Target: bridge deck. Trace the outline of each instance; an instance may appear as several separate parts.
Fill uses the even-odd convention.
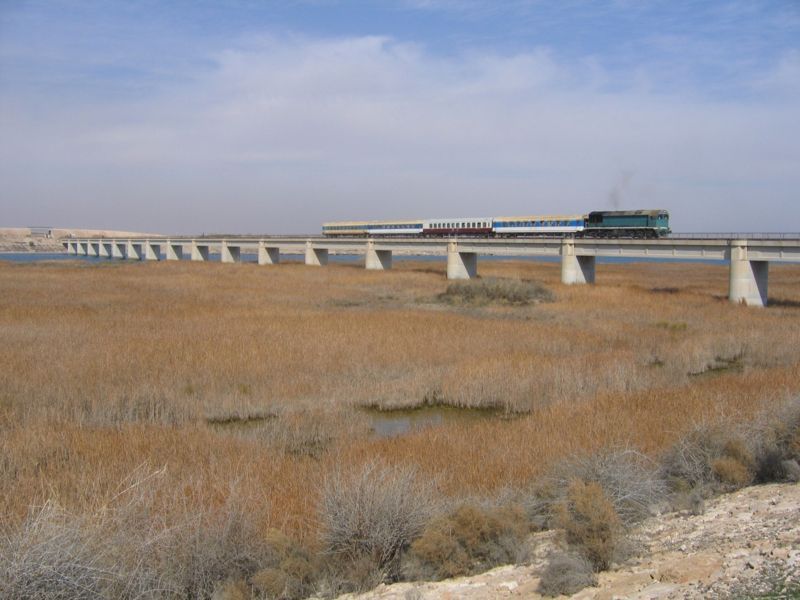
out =
[[[290,236],[242,237],[172,237],[174,238],[76,239],[63,242],[67,251],[75,254],[135,260],[160,260],[162,250],[167,260],[181,260],[188,246],[192,261],[208,261],[212,253],[219,254],[221,262],[239,262],[243,253],[258,253],[258,264],[273,265],[279,263],[281,254],[304,254],[306,264],[319,266],[327,264],[329,254],[364,254],[366,269],[382,270],[391,268],[392,254],[446,256],[448,279],[465,279],[477,276],[477,256],[533,257],[542,256],[561,257],[563,284],[593,283],[595,278],[595,258],[602,257],[642,259],[701,260],[725,260],[730,262],[730,281],[729,296],[732,301],[763,307],[767,301],[768,266],[770,262],[800,263],[800,239],[759,239],[689,238],[671,237],[651,240],[567,238],[488,238],[466,237],[440,238],[338,238]]]

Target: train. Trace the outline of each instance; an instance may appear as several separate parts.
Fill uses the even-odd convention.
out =
[[[593,211],[583,215],[538,215],[507,217],[473,217],[388,221],[346,221],[323,223],[322,234],[329,237],[434,237],[457,236],[492,237],[528,237],[532,236],[557,237],[624,238],[649,239],[664,237],[670,233],[668,211],[659,209],[638,210]]]

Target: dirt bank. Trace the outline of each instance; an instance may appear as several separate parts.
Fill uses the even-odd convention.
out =
[[[587,588],[571,597],[584,600],[622,598],[645,599],[713,598],[746,597],[771,592],[779,592],[782,584],[790,584],[796,594],[800,584],[800,484],[772,484],[748,488],[708,501],[703,514],[671,513],[648,519],[630,535],[636,555],[599,576],[597,587]],[[364,600],[453,599],[458,598],[481,599],[509,597],[541,598],[537,591],[541,574],[550,553],[558,550],[562,544],[559,532],[545,532],[530,536],[531,564],[523,566],[503,566],[480,575],[437,582],[420,582],[383,585],[366,594],[346,597]]]

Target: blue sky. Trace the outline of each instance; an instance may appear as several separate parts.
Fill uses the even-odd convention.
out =
[[[0,0],[0,226],[50,225],[173,232],[314,232],[324,220],[337,219],[584,212],[593,209],[655,207],[671,210],[674,229],[682,231],[800,231],[800,2],[702,2],[475,0],[155,2],[22,1]]]

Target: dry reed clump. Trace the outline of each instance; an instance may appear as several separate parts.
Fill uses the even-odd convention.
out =
[[[547,565],[542,573],[538,591],[542,595],[552,597],[563,595],[570,596],[587,587],[595,586],[597,582],[591,562],[582,555],[574,553],[558,553],[549,557]]]
[[[263,424],[257,435],[262,442],[280,451],[293,456],[318,459],[335,444],[336,440],[361,437],[368,428],[364,420],[360,415],[348,415],[340,411],[302,408],[304,409],[283,411],[278,417]]]
[[[177,514],[174,519],[155,511],[157,497],[168,492],[158,479],[164,470],[153,473],[135,473],[133,481],[122,482],[127,487],[108,503],[93,511],[70,513],[51,501],[33,511],[19,527],[7,526],[0,549],[0,591],[5,598],[132,598],[209,598],[223,581],[250,576],[273,555],[273,549],[261,535],[253,513],[245,501],[232,490],[225,502],[214,510],[194,510]]]
[[[448,304],[482,306],[490,304],[526,305],[544,302],[551,302],[555,299],[552,292],[539,282],[514,279],[485,278],[474,281],[457,282],[449,284],[445,292],[438,296],[439,300]]]
[[[412,542],[422,531],[436,510],[432,489],[417,478],[416,470],[409,467],[393,467],[370,461],[359,469],[347,472],[335,471],[327,477],[324,484],[319,509],[322,548],[338,581],[332,581],[330,586],[342,589],[367,589],[383,581],[394,581],[400,576],[400,559]]]
[[[621,539],[621,523],[612,503],[607,497],[599,484],[593,482],[587,483],[576,479],[570,485],[565,498],[556,508],[556,521],[565,530],[567,543],[591,563],[595,571],[602,571],[609,568]]]
[[[411,579],[441,579],[479,572],[500,564],[515,562],[520,553],[520,547],[525,537],[530,531],[530,526],[522,509],[513,505],[491,508],[484,508],[474,505],[462,505],[452,513],[435,518],[413,543],[404,566],[404,574]]]

